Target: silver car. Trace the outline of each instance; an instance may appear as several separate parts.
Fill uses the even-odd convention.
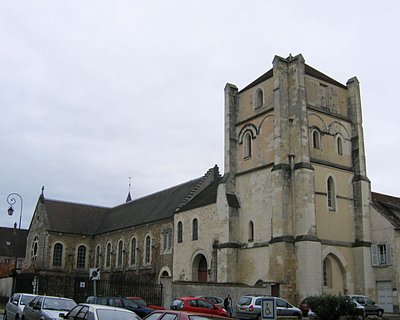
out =
[[[239,300],[236,307],[236,316],[238,319],[249,320],[261,320],[261,309],[262,299],[267,298],[272,298],[267,296],[258,296],[248,295],[246,296],[242,296]],[[301,320],[303,317],[301,310],[299,308],[295,307],[282,298],[274,297],[277,311],[277,316],[291,316],[296,317]]]
[[[48,296],[37,296],[25,306],[21,319],[22,320],[53,320],[62,319],[62,315],[66,314],[73,308],[77,305],[75,301],[71,299],[67,298],[56,297]]]
[[[135,312],[129,310],[111,306],[90,304],[82,303],[74,307],[70,312],[63,316],[64,319],[73,320],[91,319],[92,320],[142,320]]]
[[[6,304],[4,312],[4,320],[17,320],[21,319],[22,313],[25,306],[27,304],[33,299],[36,295],[25,293],[15,293],[15,294],[11,296],[9,300]]]

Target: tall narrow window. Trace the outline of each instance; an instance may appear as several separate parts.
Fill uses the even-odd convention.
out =
[[[108,242],[106,248],[106,267],[109,268],[111,267],[111,253],[112,255],[111,248],[111,244],[112,243]]]
[[[62,266],[62,262],[63,248],[62,244],[58,243],[54,245],[53,254],[53,266],[56,267],[60,267]]]
[[[124,254],[123,242],[121,239],[118,244],[118,252],[117,263],[117,267],[122,267],[123,261],[123,252]]]
[[[341,137],[339,137],[341,136],[337,137],[337,152],[339,155],[343,155],[343,141]]]
[[[313,144],[313,148],[316,149],[320,149],[320,133],[316,130],[314,130],[312,134]]]
[[[130,265],[134,266],[135,264],[136,266],[136,257],[137,245],[136,238],[132,238],[131,243],[131,250],[130,261]]]
[[[263,106],[263,102],[264,98],[263,91],[260,89],[259,88],[256,92],[255,99],[255,104],[256,108],[262,107]]]
[[[98,245],[96,246],[95,257],[95,267],[100,267],[100,258],[101,254],[100,249],[100,245]]]
[[[195,217],[195,219],[193,219],[192,224],[192,240],[198,240],[198,221]]]
[[[250,221],[249,224],[248,235],[248,239],[249,241],[253,241],[254,239],[254,225],[252,221]]]
[[[328,207],[329,209],[334,211],[336,208],[336,201],[335,186],[334,181],[332,177],[329,177],[327,181],[327,189]]]
[[[244,154],[244,158],[248,158],[252,156],[252,137],[250,132],[247,132],[244,137],[244,141],[243,145],[244,151],[243,149]]]
[[[168,227],[170,228],[165,228],[162,233],[162,239],[163,249],[163,253],[167,253],[171,252],[172,248],[172,228]]]
[[[178,243],[182,243],[183,241],[183,227],[182,222],[179,221],[178,224],[178,228],[177,241]]]
[[[145,239],[145,264],[150,264],[151,260],[151,239],[150,235],[147,235]]]
[[[77,268],[85,268],[86,260],[86,247],[83,245],[82,245],[78,247],[77,254]]]
[[[324,286],[328,287],[332,287],[332,264],[329,258],[327,257],[326,257],[323,262],[323,274]]]

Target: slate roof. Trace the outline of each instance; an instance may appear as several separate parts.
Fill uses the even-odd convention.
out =
[[[396,229],[400,229],[400,198],[395,197],[383,194],[372,192],[372,206],[386,218]]]
[[[4,256],[15,257],[14,245],[13,245],[16,239],[14,231],[18,236],[17,243],[17,253],[18,257],[25,257],[26,251],[26,246],[27,240],[28,230],[24,229],[16,229],[12,228],[0,227],[0,256]],[[7,245],[8,242],[11,245]]]
[[[305,65],[305,74],[321,80],[326,82],[337,86],[346,89],[348,88],[346,86],[321,72],[317,70],[306,64]],[[273,70],[272,68],[241,90],[240,90],[239,94],[273,77]]]
[[[38,201],[44,201],[44,202],[49,224],[48,231],[87,235],[94,235],[99,227],[101,222],[104,218],[108,209],[109,208],[90,205],[74,203],[43,198]]]
[[[172,218],[176,209],[193,189],[202,181],[202,178],[198,178],[168,189],[143,197],[110,209],[108,211],[97,231],[98,234],[129,227]]]
[[[217,179],[213,182],[206,188],[197,195],[194,199],[187,203],[187,204],[177,211],[181,212],[205,206],[211,204],[216,203],[217,195],[217,189],[220,182],[222,178],[218,178],[220,179]]]

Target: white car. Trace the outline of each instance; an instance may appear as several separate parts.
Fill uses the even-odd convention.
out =
[[[91,304],[82,303],[76,306],[69,312],[63,316],[64,319],[73,320],[80,320],[84,319],[97,320],[142,320],[137,314],[132,311],[125,309],[111,306]]]
[[[37,296],[27,304],[24,309],[22,315],[21,320],[54,320],[61,319],[61,315],[69,312],[73,308],[77,305],[75,301],[71,299],[67,298],[48,296]]]
[[[27,304],[34,298],[36,297],[36,295],[25,293],[15,293],[15,294],[11,296],[9,300],[6,304],[4,312],[4,320],[17,320],[21,319],[22,313],[25,306]]]

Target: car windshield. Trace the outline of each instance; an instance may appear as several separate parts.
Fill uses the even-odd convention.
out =
[[[141,320],[136,314],[129,312],[122,311],[118,310],[100,309],[97,309],[96,312],[98,319],[99,320]]]
[[[252,299],[251,297],[241,297],[239,301],[238,300],[238,305],[242,305],[241,306],[245,305],[249,305],[251,303]]]
[[[63,299],[55,298],[46,298],[43,305],[43,309],[52,310],[57,310],[68,311],[75,307],[76,303],[72,300]]]
[[[21,305],[25,305],[29,303],[35,296],[23,295],[20,302]]]

